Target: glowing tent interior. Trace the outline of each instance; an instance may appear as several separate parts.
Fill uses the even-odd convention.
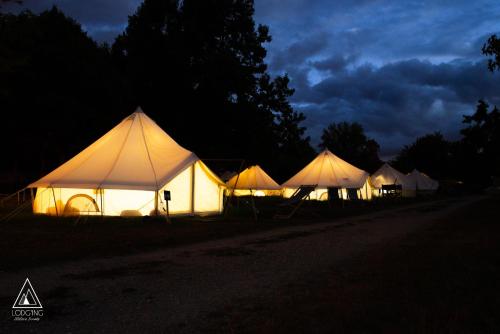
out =
[[[162,214],[166,204],[163,198],[163,190],[170,190],[169,212],[174,215],[185,214],[207,214],[220,213],[223,208],[223,196],[225,185],[196,155],[180,146],[138,107],[136,111],[99,139],[74,157],[47,175],[29,186],[37,189],[33,207],[35,213],[54,215],[63,215],[76,214],[138,216]]]
[[[431,178],[425,174],[421,172],[416,169],[415,168],[412,172],[407,175],[411,188],[416,190],[417,191],[433,191],[437,190],[439,186],[439,182]]]
[[[321,153],[305,167],[282,185],[284,191],[283,194],[286,197],[291,197],[298,187],[305,186],[316,186],[316,189],[310,194],[309,198],[316,200],[328,200],[328,188],[337,188],[339,192],[339,198],[348,199],[348,193],[347,189],[356,189],[358,199],[371,199],[371,187],[369,183],[369,174],[366,172],[352,165],[341,159],[328,150],[321,152]]]
[[[401,185],[402,189],[402,196],[406,197],[410,197],[415,196],[415,187],[412,187],[412,182],[408,176],[398,171],[385,162],[375,173],[371,175],[371,184],[375,191],[372,193],[376,196],[382,194],[382,185]]]
[[[247,168],[240,173],[232,177],[226,184],[230,192],[233,191],[235,196],[277,196],[281,195],[281,186],[275,182],[258,164]]]

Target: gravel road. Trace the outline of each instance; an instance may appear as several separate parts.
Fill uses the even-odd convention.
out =
[[[401,238],[418,229],[427,226],[458,207],[477,199],[469,199],[437,201],[329,222],[283,228],[265,232],[135,255],[74,262],[15,272],[0,272],[0,306],[2,313],[0,332],[92,333],[141,332],[187,333],[204,331],[209,323],[224,320],[224,309],[228,307],[252,307],[254,299],[262,300],[277,298],[284,287],[299,284],[309,276],[320,275],[340,261],[345,261],[362,252],[376,251],[377,247],[394,238]],[[44,315],[40,322],[18,323],[11,320],[11,307],[26,276],[30,279],[44,308]]]

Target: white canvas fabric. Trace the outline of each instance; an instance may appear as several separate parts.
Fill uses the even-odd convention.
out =
[[[247,168],[238,175],[233,176],[226,184],[229,189],[248,190],[279,190],[281,189],[280,185],[275,182],[260,166],[256,165]]]
[[[158,190],[165,184],[186,168],[198,160],[196,155],[180,146],[153,121],[138,108],[136,112],[126,118],[114,128],[77,155],[41,179],[33,183],[28,187],[58,187],[71,188],[147,190]]]
[[[315,159],[290,179],[281,186],[287,188],[297,188],[306,185],[315,185],[319,188],[337,187],[338,188],[354,188],[359,189],[363,187],[369,177],[368,173],[352,165],[341,159],[328,150],[324,150]]]
[[[403,189],[411,189],[411,184],[410,180],[408,176],[398,171],[385,162],[375,173],[371,175],[371,181],[372,187],[377,189],[381,189],[383,185],[402,185]]]
[[[180,146],[146,115],[139,109],[114,128],[80,153],[44,177],[28,186],[37,190],[33,206],[34,212],[52,215],[69,215],[78,214],[135,216],[165,213],[166,203],[163,198],[163,190],[170,190],[169,214],[199,214],[220,213],[223,208],[224,183],[193,153]]]
[[[431,190],[437,190],[439,186],[439,182],[435,180],[434,180],[425,174],[421,172],[416,169],[414,169],[408,176],[412,189],[418,190],[422,190],[426,191]]]

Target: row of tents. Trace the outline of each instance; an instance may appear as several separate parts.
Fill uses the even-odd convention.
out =
[[[264,196],[275,195],[290,197],[304,186],[314,187],[307,199],[326,200],[336,191],[337,197],[345,199],[352,198],[353,191],[358,198],[367,199],[379,194],[384,184],[401,184],[405,196],[410,196],[418,190],[436,190],[438,183],[416,170],[406,176],[386,164],[370,178],[368,173],[346,162],[327,150],[321,153],[308,165],[280,187],[260,166],[251,166],[225,183],[214,173],[193,153],[180,146],[151,119],[139,109],[129,116],[107,133],[74,157],[28,187],[32,189],[34,213],[62,216],[79,214],[120,216],[135,216],[156,215],[168,212],[173,215],[202,215],[222,213],[225,195],[246,196]]]
[[[370,200],[374,196],[382,196],[389,192],[393,192],[397,185],[403,197],[414,197],[419,192],[432,192],[438,189],[439,183],[415,169],[410,174],[403,174],[386,163],[370,176],[368,173],[350,164],[338,157],[327,149],[321,153],[309,164],[290,179],[281,185],[277,184],[259,165],[249,167],[242,172],[232,177],[227,183],[228,188],[235,196],[243,196],[247,195],[260,196],[281,195],[289,199],[299,188],[312,185],[315,189],[308,194],[307,199],[316,200],[328,200],[333,196],[339,199],[357,199]]]

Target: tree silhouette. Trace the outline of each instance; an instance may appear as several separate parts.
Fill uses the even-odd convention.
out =
[[[417,138],[415,142],[404,147],[396,157],[392,163],[397,169],[407,173],[416,168],[420,171],[426,173],[432,177],[437,179],[441,179],[450,175],[450,165],[451,153],[450,144],[439,131],[434,133]]]
[[[491,56],[494,58],[489,58],[488,61],[488,69],[491,71],[500,70],[500,39],[495,35],[491,35],[493,36],[490,36],[487,42],[483,45],[482,49],[482,53],[487,56]]]
[[[293,91],[288,88],[288,77],[277,77],[273,81],[266,72],[264,43],[271,41],[267,26],[256,26],[253,17],[253,0],[212,0],[202,1],[190,0],[180,1],[146,0],[130,18],[125,32],[117,38],[112,48],[113,57],[133,84],[134,102],[143,106],[145,111],[150,114],[177,140],[203,157],[241,157],[253,162],[259,162],[274,173],[286,174],[289,167],[301,162],[301,157],[307,156],[308,139],[304,137],[300,124],[305,117],[293,111],[288,100]],[[276,157],[285,150],[301,146],[305,148],[295,161],[285,167]]]
[[[496,106],[489,112],[489,106],[485,101],[479,100],[474,114],[469,116],[463,116],[463,123],[468,125],[460,131],[463,137],[462,142],[462,148],[466,155],[469,161],[468,166],[469,173],[473,171],[476,176],[482,178],[500,175],[500,113]],[[487,179],[483,182],[491,181]]]
[[[5,125],[0,133],[0,137],[5,146],[2,154],[8,157],[1,165],[1,172],[6,176],[2,178],[10,183],[9,190],[14,190],[46,173],[84,148],[110,128],[111,124],[116,123],[124,109],[120,96],[124,95],[120,77],[114,72],[108,49],[99,46],[84,33],[79,24],[66,16],[55,7],[38,15],[25,11],[17,15],[6,14],[0,15],[0,101]]]
[[[373,172],[381,166],[381,161],[378,155],[379,147],[378,143],[374,140],[369,138],[365,135],[363,127],[358,123],[340,122],[342,123],[331,123],[327,128],[323,130],[319,147],[322,149],[328,149],[338,156],[352,164],[369,172]]]

